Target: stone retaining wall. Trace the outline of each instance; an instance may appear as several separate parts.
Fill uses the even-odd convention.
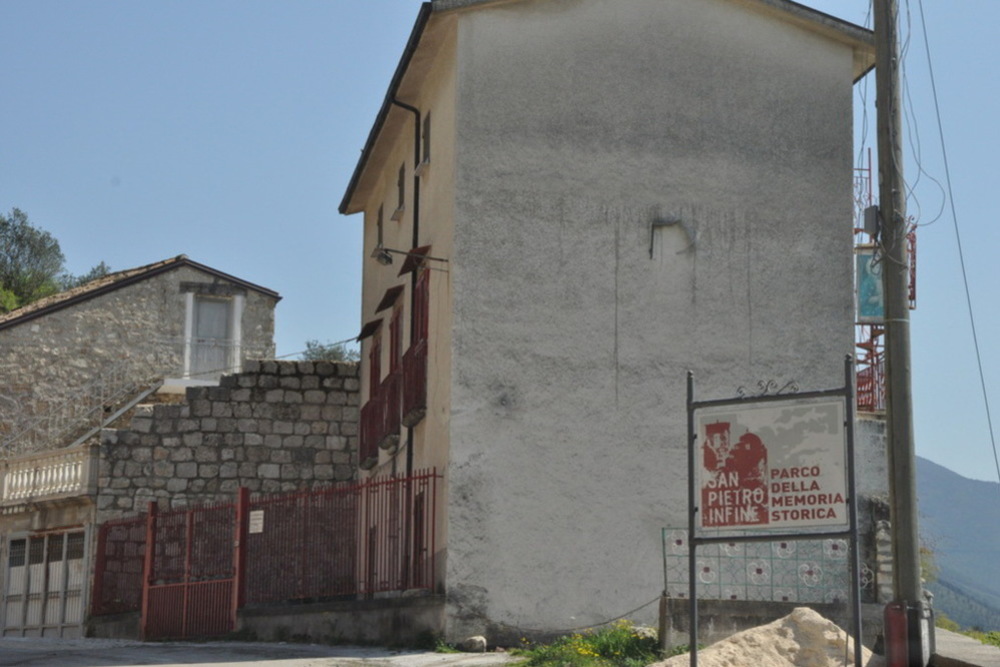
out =
[[[286,361],[247,361],[242,373],[223,377],[219,387],[188,387],[185,403],[139,406],[127,429],[102,431],[97,504],[99,522],[144,509],[149,501],[156,500],[164,507],[231,500],[239,486],[263,493],[286,492],[353,479],[357,469],[357,435],[359,414],[358,367],[353,363]]]

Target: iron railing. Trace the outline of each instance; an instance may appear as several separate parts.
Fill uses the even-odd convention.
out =
[[[372,397],[360,410],[359,441],[359,462],[362,468],[369,468],[377,462],[380,421],[382,413],[382,406],[376,397]]]
[[[249,502],[250,524],[247,538],[245,600],[249,603],[264,603],[354,595],[357,590],[357,537],[359,501],[357,485],[349,484],[321,490],[276,496],[253,497]]]
[[[210,343],[193,339],[187,340],[154,341],[155,352],[123,358],[104,367],[91,382],[64,390],[62,398],[46,400],[44,410],[31,403],[40,400],[31,396],[8,396],[0,409],[0,456],[14,456],[42,450],[69,446],[94,433],[118,416],[121,408],[169,376],[193,380],[217,381],[222,374],[236,371],[242,359],[269,356],[273,350],[215,341]],[[222,350],[218,358],[224,367],[206,366],[205,360],[211,358],[205,349]],[[200,366],[194,362],[201,358]],[[185,357],[189,361],[185,369]]]
[[[401,407],[402,373],[396,370],[385,377],[360,411],[360,462],[365,466],[374,464],[378,455],[378,448],[391,449],[398,444],[401,428]]]
[[[409,348],[403,356],[402,418],[401,423],[408,427],[414,426],[422,420],[426,412],[427,398],[428,366],[427,362],[428,350],[426,339],[420,340]]]
[[[95,615],[145,610],[147,637],[189,636],[196,621],[204,624],[202,629],[221,628],[231,610],[225,607],[227,594],[233,609],[244,604],[265,604],[338,598],[364,598],[406,591],[436,589],[437,472],[431,468],[406,476],[381,477],[300,493],[250,497],[243,489],[237,502],[151,514],[103,523],[99,530],[92,610]],[[217,612],[211,621],[201,615],[198,605]]]

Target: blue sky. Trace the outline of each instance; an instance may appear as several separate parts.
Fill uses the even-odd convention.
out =
[[[420,5],[416,0],[225,0],[133,2],[122,0],[3,0],[0,4],[0,92],[0,211],[18,207],[61,242],[70,272],[82,273],[102,260],[119,270],[181,254],[281,292],[276,339],[280,356],[299,352],[308,338],[332,341],[353,337],[359,326],[360,268],[360,218],[339,216],[337,207]],[[918,0],[900,0],[904,10],[911,141],[907,146],[907,179],[916,186],[909,207],[920,224],[918,262],[918,308],[913,314],[913,367],[917,452],[970,478],[997,480],[982,401],[950,212],[934,222],[944,198],[930,178],[945,179],[929,82]],[[1000,332],[995,296],[1000,228],[992,219],[1000,138],[992,121],[1000,115],[1000,87],[996,87],[1000,48],[993,29],[1000,24],[1000,3],[992,0],[924,1],[959,221],[988,387],[1000,413],[1000,351],[995,344]],[[865,25],[868,0],[804,0],[805,5]],[[867,137],[874,137],[873,79],[858,87],[869,95]],[[859,109],[859,141],[865,116]]]

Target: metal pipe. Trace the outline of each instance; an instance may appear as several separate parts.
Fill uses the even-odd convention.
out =
[[[411,249],[419,246],[420,177],[416,169],[420,162],[421,146],[421,113],[417,107],[405,103],[393,98],[391,103],[414,114],[414,157],[412,235]],[[410,346],[416,342],[416,321],[415,316],[417,272],[413,271],[410,276]],[[413,427],[407,427],[406,460],[406,470],[407,477],[413,473],[414,451],[414,438]]]

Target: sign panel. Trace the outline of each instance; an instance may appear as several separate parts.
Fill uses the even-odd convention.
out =
[[[704,530],[832,528],[848,526],[845,410],[844,397],[823,397],[696,408],[694,413],[697,441],[695,472],[698,508],[698,526]]]
[[[881,324],[884,320],[884,303],[882,273],[882,267],[880,261],[876,258],[874,246],[858,246],[855,251],[856,267],[856,321],[861,324]]]
[[[264,510],[254,510],[249,512],[248,531],[250,534],[263,533],[264,529]]]

